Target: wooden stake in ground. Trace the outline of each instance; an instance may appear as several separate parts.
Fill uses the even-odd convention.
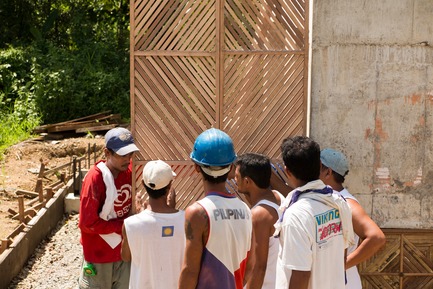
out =
[[[42,178],[38,178],[35,190],[35,192],[37,192],[39,196],[39,202],[43,203],[44,202],[43,189],[43,182]]]
[[[46,202],[48,202],[53,196],[53,189],[50,187],[49,187],[45,189],[46,191]]]
[[[0,254],[4,252],[8,247],[8,239],[2,239],[1,241]]]
[[[23,223],[25,222],[24,207],[24,197],[22,196],[18,196],[18,200],[19,214],[19,220],[22,224]]]
[[[38,178],[43,178],[45,170],[45,162],[44,164],[42,157],[40,160],[40,167],[38,175]]]
[[[40,168],[36,185],[34,191],[39,194],[39,201],[42,203],[44,201],[43,196],[43,185],[42,181],[44,176],[45,170],[45,162],[44,164],[42,157],[40,160]]]

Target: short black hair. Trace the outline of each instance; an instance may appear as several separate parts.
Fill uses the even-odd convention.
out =
[[[260,188],[265,189],[270,186],[271,168],[270,159],[266,156],[261,154],[255,153],[245,153],[238,157],[235,162],[235,166],[239,167],[239,171],[242,177],[248,177],[253,180],[256,185]]]
[[[334,178],[334,179],[337,183],[342,184],[345,182],[345,176],[343,176],[339,174],[331,169],[332,170],[332,174]],[[328,169],[329,168],[322,163],[322,170]],[[348,172],[348,170],[346,173],[347,176]]]
[[[319,144],[310,138],[305,136],[295,136],[284,139],[281,145],[282,158],[287,169],[289,171],[298,179],[307,182],[313,181],[319,179],[320,175],[320,166],[321,162],[320,157],[320,148]]]
[[[216,184],[226,182],[230,171],[223,175],[216,177],[211,176],[207,174],[203,171],[202,166],[198,166],[200,167],[200,170],[205,180],[211,183]],[[227,166],[221,167],[221,169],[226,168],[231,165],[229,165]]]
[[[144,186],[149,197],[153,199],[157,199],[162,197],[166,194],[170,184],[165,187],[161,188],[162,189],[155,190],[145,185],[143,180],[143,182]]]

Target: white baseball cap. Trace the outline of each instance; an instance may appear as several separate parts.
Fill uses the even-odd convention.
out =
[[[176,175],[176,173],[172,170],[170,165],[169,165],[163,161],[159,160],[150,161],[144,166],[143,171],[142,177],[145,185],[150,188],[154,190],[158,190],[163,188],[169,185],[169,183],[173,180]]]

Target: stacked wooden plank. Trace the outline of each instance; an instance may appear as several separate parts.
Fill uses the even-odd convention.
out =
[[[125,126],[126,124],[122,122],[120,114],[111,114],[110,111],[103,112],[67,121],[53,124],[49,124],[36,127],[33,132],[35,134],[41,134],[70,133],[86,133],[100,131],[108,131],[108,130],[118,126]]]

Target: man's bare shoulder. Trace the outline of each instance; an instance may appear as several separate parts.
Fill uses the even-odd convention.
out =
[[[199,222],[202,221],[206,221],[206,223],[208,219],[208,215],[205,210],[201,205],[196,202],[196,203],[191,204],[190,206],[185,209],[185,218],[190,220]]]
[[[208,220],[208,216],[205,210],[202,206],[197,203],[195,203],[186,208],[185,213],[185,232],[187,240],[195,241],[202,240],[202,236],[207,232]]]
[[[269,223],[273,225],[278,219],[278,214],[276,210],[272,207],[268,205],[264,204],[261,204],[251,209],[252,219],[254,223]]]

